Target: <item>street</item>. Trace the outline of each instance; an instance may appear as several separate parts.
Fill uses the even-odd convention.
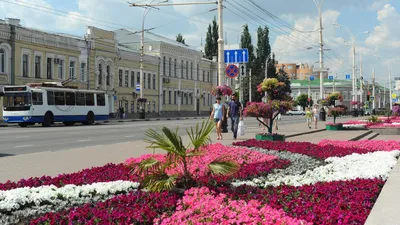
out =
[[[83,126],[79,125],[68,127],[62,125],[58,125],[47,128],[38,126],[23,128],[16,126],[12,126],[5,128],[0,128],[0,157],[39,152],[50,151],[58,151],[83,147],[98,146],[141,140],[145,137],[144,132],[150,128],[156,128],[164,125],[172,129],[180,128],[179,135],[186,135],[186,129],[202,121],[201,119],[193,120],[148,121],[117,123],[104,124],[91,126]],[[286,124],[304,122],[304,116],[283,116],[279,124]],[[258,123],[255,118],[245,118],[245,124],[248,129],[258,129]],[[230,120],[229,123],[229,133],[224,134],[224,136],[231,136],[230,127]]]

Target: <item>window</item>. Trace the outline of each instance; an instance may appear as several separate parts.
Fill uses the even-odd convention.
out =
[[[86,75],[85,77],[86,71],[86,63],[81,63],[80,69],[80,73],[81,81],[86,81]]]
[[[103,94],[96,94],[97,106],[105,106],[105,95]]]
[[[165,104],[166,100],[166,92],[167,91],[163,90],[163,97],[162,104]]]
[[[140,84],[140,72],[137,72],[137,84]]]
[[[148,80],[147,81],[148,89],[151,89],[151,77],[152,79],[151,74],[148,74],[147,78]]]
[[[210,72],[207,72],[207,82],[210,82]],[[233,80],[232,78],[231,81]]]
[[[75,106],[75,93],[71,92],[67,92],[65,93],[66,105],[71,106]]]
[[[156,105],[155,101],[152,102],[153,108],[153,112],[156,112]]]
[[[166,74],[166,58],[167,57],[163,56],[163,76],[167,75]]]
[[[54,105],[54,92],[52,91],[47,91],[47,104],[50,105]]]
[[[65,105],[65,93],[63,92],[54,92],[55,105]]]
[[[177,102],[177,91],[174,91],[174,103],[176,106]]]
[[[183,95],[184,95],[182,91],[181,92],[180,97],[182,106],[184,102],[183,99],[184,99]]]
[[[184,73],[184,62],[185,61],[181,60],[181,78],[184,78],[183,73],[184,75],[183,71]]]
[[[191,62],[190,73],[190,79],[193,80],[193,62]]]
[[[102,85],[102,81],[103,73],[102,66],[100,63],[98,66],[98,72],[99,70],[98,77],[98,85]]]
[[[129,87],[129,71],[125,71],[125,87]]]
[[[200,73],[198,72],[200,72],[199,68],[199,64],[197,64],[196,73],[196,80],[199,80]]]
[[[156,90],[156,76],[157,75],[153,74],[153,89]]]
[[[174,77],[177,77],[177,59],[174,59]]]
[[[43,94],[39,92],[32,92],[32,99],[33,105],[43,105]]]
[[[80,92],[76,93],[76,105],[81,106],[85,106],[86,104],[86,102],[85,93],[78,93]]]
[[[106,68],[106,74],[107,72],[106,77],[106,85],[110,85],[110,81],[111,71],[110,66],[109,64]]]
[[[186,77],[184,78],[188,79],[189,75],[189,64],[187,60],[186,63]]]
[[[187,94],[185,97],[185,102],[187,106],[189,103],[189,99]]]
[[[135,102],[133,101],[131,101],[131,113],[134,113],[134,108]]]
[[[85,98],[86,106],[94,106],[94,94],[90,93],[85,93]]]
[[[190,101],[190,104],[193,105],[193,97],[189,97]]]
[[[171,62],[172,64],[171,58],[170,56],[169,61],[169,69],[168,67],[169,72],[169,76],[172,76],[171,72],[172,70],[172,66]]]
[[[40,78],[41,76],[41,56],[35,56],[35,78]]]
[[[29,69],[29,55],[27,54],[23,54],[23,72],[22,70],[23,74],[23,77],[28,77]]]
[[[6,58],[4,49],[0,49],[0,72],[5,73],[5,68],[6,60],[5,60]]]
[[[64,70],[63,65],[64,67],[64,60],[60,60],[58,66],[58,78],[60,79],[64,79],[64,75],[63,74]]]
[[[123,74],[123,71],[121,70],[119,70],[119,86],[122,87],[122,80],[123,76],[122,78]]]
[[[168,100],[168,104],[172,104],[172,91],[169,91]]]
[[[205,71],[203,71],[202,77],[202,81],[205,81]]]
[[[205,96],[203,96],[202,100],[203,98],[203,106],[205,106]]]
[[[143,89],[146,89],[146,73],[143,73]]]
[[[52,63],[53,59],[51,58],[47,58],[47,79],[52,79],[53,75],[52,77]]]
[[[131,71],[131,87],[135,87],[135,72],[133,71]]]
[[[70,69],[69,67],[70,75],[70,79],[74,79],[75,77],[75,62],[74,61],[70,61]]]

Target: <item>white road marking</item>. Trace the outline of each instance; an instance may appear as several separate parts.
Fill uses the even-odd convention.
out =
[[[14,148],[20,148],[31,147],[35,145],[21,145],[19,146],[14,146]]]
[[[135,136],[137,135],[131,135],[127,136],[124,137],[128,138],[137,137]]]
[[[92,140],[90,139],[87,139],[83,140],[78,140],[78,142],[87,142]]]

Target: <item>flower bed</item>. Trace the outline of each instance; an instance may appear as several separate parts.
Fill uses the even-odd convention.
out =
[[[243,200],[232,200],[228,198],[226,194],[219,193],[216,197],[214,192],[205,187],[200,188],[194,188],[185,192],[185,196],[178,203],[177,211],[172,216],[164,215],[161,220],[156,220],[155,224],[169,225],[194,224],[277,224],[278,220],[280,224],[285,224],[300,225],[313,224],[302,220],[300,220],[289,217],[285,214],[283,210],[277,210],[256,200],[245,201]]]
[[[400,141],[396,141],[392,140],[393,141],[375,140],[368,140],[350,141],[328,140],[321,140],[318,144],[318,146],[334,146],[342,148],[352,148],[365,149],[370,151],[374,151],[378,149],[382,151],[400,150]]]
[[[234,144],[232,145],[239,146],[256,147],[271,150],[284,151],[288,151],[293,153],[297,153],[313,157],[324,160],[330,157],[341,157],[355,153],[364,154],[370,152],[380,151],[380,149],[376,148],[375,149],[371,148],[366,149],[353,146],[354,147],[342,147],[331,145],[319,145],[307,142],[282,142],[262,141],[258,141],[253,139],[245,141],[232,143]],[[394,148],[390,150],[395,150]]]
[[[38,187],[44,185],[53,185],[57,187],[61,187],[68,184],[80,185],[96,183],[97,182],[104,182],[121,180],[125,180],[136,181],[138,176],[129,174],[129,168],[128,168],[122,164],[108,164],[101,167],[94,167],[87,169],[85,169],[75,173],[65,174],[61,174],[55,177],[45,176],[26,179],[22,179],[16,182],[7,181],[6,183],[0,183],[0,190],[8,190],[16,188],[27,187]]]
[[[0,191],[0,224],[18,223],[21,219],[39,215],[47,212],[56,211],[75,206],[81,205],[85,203],[102,201],[119,194],[127,193],[131,191],[135,190],[139,187],[139,183],[128,181],[116,181],[112,182],[102,182],[79,186],[71,184],[58,188],[53,185],[48,186],[19,188],[6,191]]]

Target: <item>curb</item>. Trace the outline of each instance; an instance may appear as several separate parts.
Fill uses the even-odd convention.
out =
[[[116,120],[107,120],[102,122],[105,123],[117,123],[134,122],[151,121],[165,121],[178,120],[182,120],[199,119],[206,119],[206,117],[201,117],[187,118],[189,117],[183,118],[178,117],[174,118],[175,117],[171,118],[154,118],[140,119]]]
[[[303,135],[316,133],[325,131],[327,129],[319,129],[315,130],[306,132],[299,133],[286,136],[286,138],[289,138]]]
[[[372,133],[374,133],[370,130],[360,135],[349,140],[350,141],[357,141],[367,136]]]

